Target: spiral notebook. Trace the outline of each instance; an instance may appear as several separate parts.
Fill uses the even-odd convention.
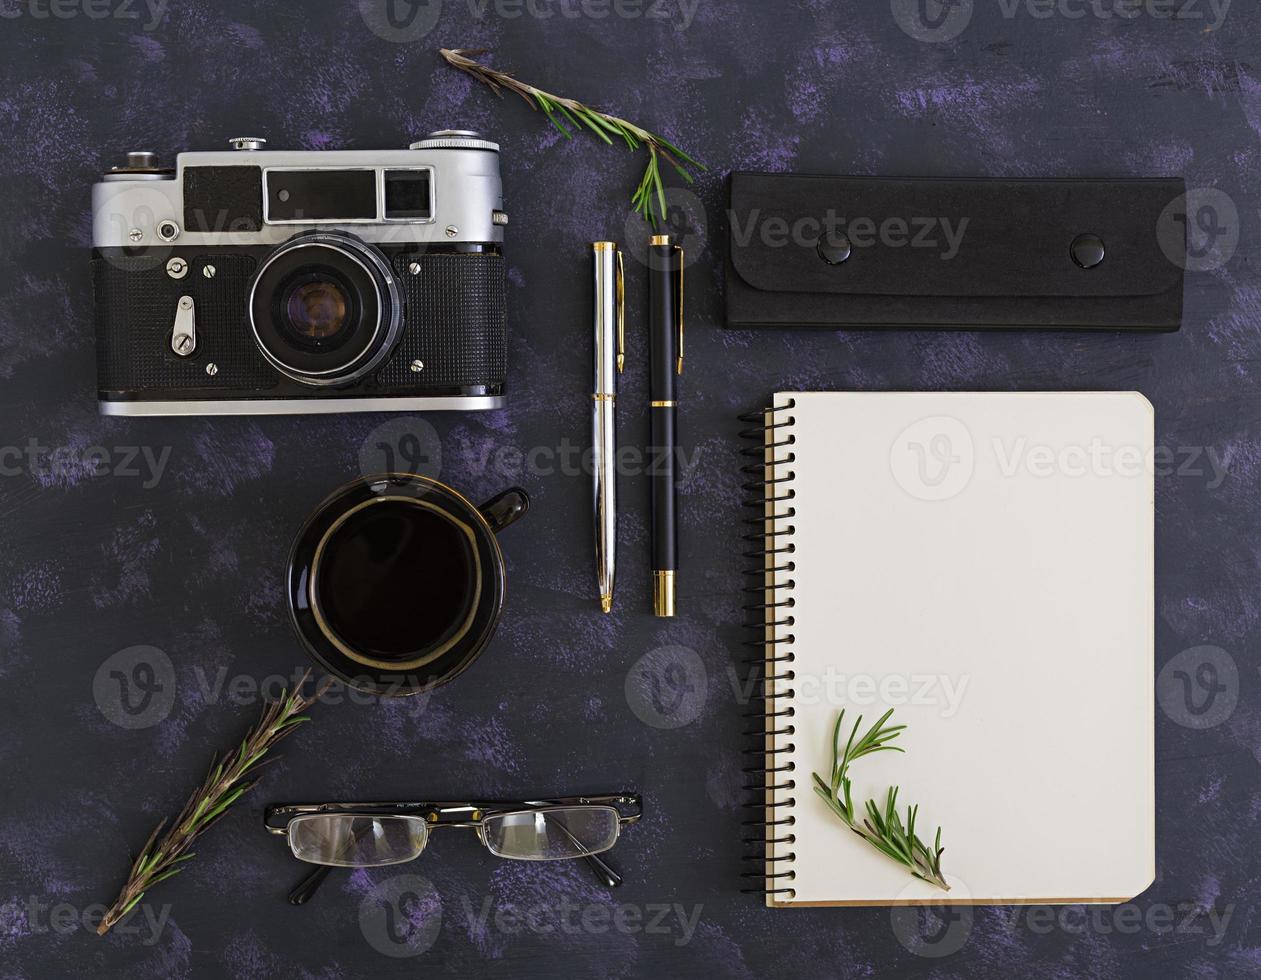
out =
[[[758,772],[746,876],[774,907],[834,905],[1111,903],[1129,900],[1154,881],[1154,804],[1153,411],[1138,393],[793,393],[776,394],[772,407],[746,417],[753,532],[753,683],[760,723],[749,771]],[[890,707],[902,752],[878,752],[851,764],[854,807],[898,787],[898,811],[917,805],[917,832],[930,846],[941,827],[941,867],[950,891],[921,880],[853,833],[813,790],[812,772],[829,779],[834,723],[845,709],[844,739],[860,714],[863,732]]]

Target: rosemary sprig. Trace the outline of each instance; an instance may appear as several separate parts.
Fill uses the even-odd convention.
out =
[[[247,775],[253,775],[264,755],[308,718],[301,713],[323,694],[323,687],[308,699],[300,691],[310,675],[307,671],[291,693],[283,692],[278,700],[267,704],[255,726],[236,748],[215,759],[203,783],[190,797],[163,837],[158,841],[159,834],[167,823],[165,818],[156,826],[132,866],[128,879],[97,929],[98,935],[104,935],[130,912],[154,885],[179,873],[194,854],[187,851],[192,842],[217,822],[236,801],[254,785],[254,780],[244,781]]]
[[[595,109],[575,100],[559,97],[517,80],[512,73],[489,68],[469,57],[488,53],[484,50],[441,49],[440,54],[449,64],[482,82],[500,96],[505,88],[519,95],[533,108],[542,111],[554,127],[568,139],[573,139],[573,131],[588,130],[605,143],[611,145],[617,137],[623,140],[631,152],[646,147],[649,157],[643,177],[632,196],[633,210],[656,227],[659,219],[665,220],[667,208],[662,170],[663,161],[689,183],[694,182],[689,167],[704,171],[706,167],[668,140],[624,119]]]
[[[856,738],[863,719],[860,715],[843,746],[841,740],[844,709],[838,715],[833,734],[833,752],[830,781],[825,780],[817,773],[813,773],[814,790],[841,819],[860,837],[887,856],[908,868],[913,876],[949,891],[950,887],[941,870],[941,830],[939,826],[932,849],[926,846],[915,831],[919,806],[908,806],[904,823],[897,810],[898,787],[889,788],[883,807],[871,800],[866,801],[863,816],[856,811],[851,797],[850,764],[862,757],[883,751],[904,752],[902,748],[888,744],[900,735],[906,725],[885,725],[893,713],[891,708],[860,738]]]

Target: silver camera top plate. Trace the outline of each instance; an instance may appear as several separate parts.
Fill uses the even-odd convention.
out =
[[[416,244],[503,243],[505,220],[497,145],[471,134],[442,131],[406,150],[266,150],[258,139],[234,139],[235,150],[179,153],[174,171],[162,171],[148,155],[146,167],[123,167],[112,172],[93,187],[93,246],[100,247],[180,246],[201,247],[280,245],[303,227],[354,225],[354,235],[374,244]],[[275,199],[268,193],[270,174],[307,172],[371,172],[362,179],[375,188],[376,208],[369,213],[366,202],[351,216],[310,217],[277,215]],[[197,208],[196,228],[186,227],[185,177],[189,169],[255,167],[260,177],[262,223],[234,220],[230,212],[215,213],[215,205]],[[387,217],[385,203],[386,173],[428,173],[428,207],[419,209],[416,217]]]

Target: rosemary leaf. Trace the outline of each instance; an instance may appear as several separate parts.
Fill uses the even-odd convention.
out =
[[[551,124],[567,139],[573,139],[573,134],[561,121],[567,120],[577,132],[585,126],[605,143],[612,145],[611,135],[621,136],[632,153],[642,147],[648,149],[649,157],[643,177],[631,198],[632,208],[655,227],[667,214],[667,200],[660,162],[663,157],[689,184],[695,179],[688,168],[703,171],[708,168],[668,140],[637,125],[574,100],[560,97],[518,80],[512,72],[495,70],[474,60],[475,56],[485,54],[484,50],[456,49],[440,49],[440,55],[451,66],[468,74],[501,96],[505,89],[518,95],[534,108],[543,112]]]
[[[165,818],[154,828],[112,906],[107,910],[97,930],[98,935],[104,935],[136,906],[149,888],[183,870],[183,863],[195,856],[192,852],[184,853],[192,842],[220,819],[226,810],[254,785],[253,780],[245,782],[246,771],[292,731],[298,721],[307,720],[299,714],[316,701],[324,691],[323,686],[309,699],[300,693],[309,675],[309,671],[301,678],[294,692],[266,705],[259,720],[240,745],[215,762],[201,785],[186,802],[175,820],[159,840],[159,835],[168,822]]]
[[[898,787],[889,787],[882,807],[873,800],[866,800],[862,822],[858,821],[852,802],[849,767],[857,759],[883,751],[904,752],[901,747],[888,744],[899,736],[906,726],[886,724],[894,712],[891,708],[859,738],[862,716],[854,723],[842,748],[841,737],[845,711],[839,713],[832,731],[832,762],[827,781],[819,773],[813,773],[815,791],[849,828],[874,848],[905,867],[912,875],[947,891],[950,887],[941,870],[941,827],[937,828],[933,849],[929,849],[916,833],[919,805],[907,805],[905,825],[897,809]]]
[[[608,145],[612,145],[612,141],[607,133],[599,126],[592,119],[593,114],[588,111],[580,111],[577,118],[585,125],[600,139]],[[689,180],[691,179],[689,174]]]
[[[144,893],[141,892],[132,899],[119,915],[119,920],[134,908],[143,897]]]

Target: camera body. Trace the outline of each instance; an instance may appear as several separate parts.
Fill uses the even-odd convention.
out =
[[[402,151],[267,151],[261,139],[237,138],[227,152],[181,152],[173,169],[161,168],[151,152],[133,153],[93,188],[93,254],[99,405],[105,415],[276,414],[500,408],[504,403],[507,351],[503,203],[497,144],[466,131],[440,131]]]

